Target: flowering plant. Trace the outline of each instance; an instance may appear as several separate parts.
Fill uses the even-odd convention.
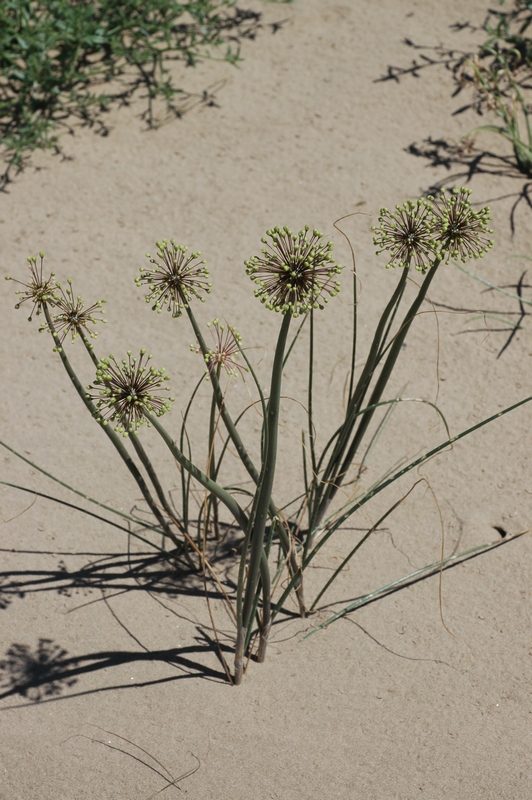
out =
[[[235,328],[216,319],[209,324],[214,344],[207,344],[192,306],[211,291],[209,272],[199,254],[171,240],[157,243],[157,258],[148,255],[150,268],[141,268],[136,284],[147,289],[146,300],[158,314],[165,308],[175,318],[187,316],[197,341],[190,349],[200,354],[206,367],[184,411],[180,437],[171,436],[162,420],[175,400],[167,395],[169,378],[164,369],[152,367],[144,349],[136,356],[97,358],[94,329],[103,300],[86,308],[82,299],[74,296],[70,281],[65,292],[52,274],[45,278],[42,253],[39,269],[30,257],[30,278],[21,284],[19,306],[26,301],[33,303],[32,313],[46,317],[42,328],[51,334],[57,352],[82,402],[101,426],[136,481],[156,521],[150,527],[163,535],[162,557],[198,566],[220,583],[208,555],[208,542],[220,538],[220,514],[240,536],[236,557],[236,589],[232,597],[223,591],[235,617],[235,670],[225,667],[229,680],[241,683],[246,659],[258,638],[257,661],[265,658],[271,624],[293,593],[302,617],[313,612],[319,600],[362,545],[396,506],[397,502],[357,542],[310,603],[305,599],[304,573],[324,545],[351,515],[402,475],[501,413],[446,441],[405,466],[391,468],[367,490],[359,483],[365,456],[359,457],[378,408],[401,402],[401,397],[382,398],[408,333],[441,264],[452,258],[481,258],[492,246],[489,208],[473,211],[466,188],[445,196],[409,201],[391,211],[383,207],[373,234],[378,253],[386,252],[390,267],[401,267],[401,274],[380,317],[362,368],[355,367],[359,307],[354,284],[352,353],[344,415],[320,453],[313,411],[315,338],[314,315],[339,293],[342,268],[333,257],[333,243],[307,226],[296,235],[286,227],[267,230],[261,254],[244,261],[247,274],[255,285],[255,295],[266,308],[281,315],[268,390],[264,390]],[[308,394],[304,403],[309,431],[303,435],[303,488],[289,506],[297,508],[290,516],[275,502],[275,481],[284,366],[303,331],[309,335]],[[260,459],[255,464],[238,426],[242,414],[235,416],[221,384],[222,369],[231,377],[251,375],[258,399],[251,404],[261,411]],[[145,422],[157,432],[180,468],[182,480],[181,507],[177,509],[141,441],[141,426]],[[212,391],[208,431],[208,459],[203,469],[194,458],[185,425],[199,388],[206,379]],[[82,342],[96,372],[91,384],[83,386],[63,348],[67,334]],[[222,480],[222,463],[230,446],[251,479],[252,490]],[[423,276],[401,321],[397,322],[411,268]],[[190,513],[193,484],[205,491],[196,519]],[[338,491],[349,483],[356,488],[350,500],[338,502]],[[291,322],[303,317],[290,343]],[[215,444],[220,432],[224,446],[217,455]],[[372,593],[372,598],[389,590],[389,586]]]

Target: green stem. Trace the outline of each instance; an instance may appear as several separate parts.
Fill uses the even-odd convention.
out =
[[[163,530],[170,535],[170,529],[151,495],[142,475],[135,464],[120,438],[108,424],[102,424],[102,428],[111,441],[135,480],[147,503]],[[47,304],[43,303],[43,307],[48,327],[52,336],[63,365],[70,379],[83,402],[94,418],[98,417],[99,413],[97,408],[91,400],[87,397],[86,392],[73,369],[62,347],[60,338],[55,328]]]
[[[151,481],[162,506],[170,518],[174,521],[178,528],[182,527],[176,516],[175,510],[170,506],[155,470],[138,436],[134,435],[129,437],[132,444]],[[94,348],[88,340],[84,332],[80,330],[79,334],[92,361],[97,369],[99,366],[99,360],[94,352]],[[183,546],[183,542],[177,539],[172,533],[170,537],[175,545],[181,547]]]
[[[217,425],[216,416],[217,403],[213,394],[211,405],[209,424],[208,455],[208,466],[207,471],[208,475],[212,480],[216,480],[217,472],[215,450],[215,438]],[[206,530],[208,526],[211,508],[212,507],[214,536],[217,541],[220,537],[219,526],[218,501],[216,497],[210,495],[207,506],[205,522]],[[221,369],[221,365],[219,364],[216,371],[216,377],[219,383]]]
[[[258,475],[231,417],[226,407],[223,395],[218,378],[217,374],[213,372],[210,376],[216,403],[219,409],[225,426],[237,451],[238,455],[247,471],[256,483],[258,479]],[[209,350],[193,313],[187,302],[186,309],[188,316],[204,358],[208,355]]]
[[[247,580],[243,606],[243,625],[246,629],[250,626],[253,601],[259,576],[260,561],[264,548],[264,536],[270,504],[276,465],[281,386],[282,382],[282,368],[285,348],[291,320],[291,313],[283,315],[283,320],[277,343],[272,372],[271,386],[265,423],[266,435],[266,445],[265,452],[258,489],[258,493],[250,542],[250,555]]]
[[[202,375],[191,394],[186,407],[182,415],[182,421],[179,442],[180,451],[185,452],[185,441],[188,447],[189,460],[191,460],[192,456],[189,438],[186,429],[189,414],[193,406],[195,398],[200,387],[204,381],[206,375]],[[190,536],[189,530],[190,522],[189,516],[191,475],[185,470],[181,468],[182,496],[182,511],[184,530]],[[199,530],[199,519],[198,521],[197,531],[198,541],[198,546],[201,550],[201,544]]]
[[[357,382],[354,392],[350,397],[343,424],[338,428],[336,442],[318,486],[309,515],[309,533],[305,541],[304,554],[305,559],[312,544],[312,533],[319,525],[330,501],[327,497],[332,486],[338,483],[338,468],[340,460],[344,458],[345,454],[354,425],[376,368],[382,356],[382,350],[387,338],[392,320],[395,316],[404,292],[409,270],[405,267],[395,289],[379,320],[364,368]],[[318,464],[317,472],[320,470],[324,455],[329,446],[329,442]]]
[[[260,563],[260,575],[262,598],[262,617],[260,627],[260,631],[259,646],[257,656],[257,660],[260,664],[265,661],[266,652],[271,626],[271,580],[269,566],[267,558],[263,547]]]
[[[348,471],[375,412],[375,408],[381,398],[382,394],[391,375],[410,327],[419,310],[425,298],[430,285],[435,276],[441,261],[437,259],[427,274],[421,286],[415,299],[404,318],[400,328],[392,341],[389,351],[368,403],[373,408],[363,415],[359,424],[348,451],[339,469],[334,477],[334,481],[328,483],[324,492],[314,523],[314,529],[318,527],[330,503],[336,494]]]
[[[260,477],[243,443],[230,414],[227,409],[217,375],[214,372],[211,376],[211,381],[214,396],[228,434],[245,468],[255,484],[259,485]],[[293,576],[299,576],[295,584],[295,588],[298,599],[300,613],[303,618],[306,613],[304,601],[302,575],[288,535],[280,522],[275,526],[284,552],[288,559],[289,568]],[[183,299],[189,319],[204,357],[208,356],[208,349],[196,319],[185,298]],[[278,512],[274,502],[270,499],[269,511],[271,519],[275,520],[278,516]],[[249,363],[244,354],[245,359],[250,367]]]
[[[315,479],[317,473],[317,465],[315,447],[315,435],[313,415],[313,398],[314,358],[314,320],[313,309],[310,313],[309,352],[309,370],[307,396],[308,431],[310,454],[312,473]]]
[[[187,472],[212,494],[218,498],[228,509],[235,519],[242,530],[246,532],[248,525],[248,517],[235,499],[222,487],[210,478],[204,473],[183,454],[156,416],[144,411],[145,417],[160,435],[174,457]]]
[[[348,395],[349,400],[352,397],[354,384],[357,343],[358,319],[358,306],[357,277],[356,270],[354,267],[353,272],[353,325],[352,334],[351,357]]]

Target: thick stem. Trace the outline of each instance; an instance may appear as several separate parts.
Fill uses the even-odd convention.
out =
[[[282,378],[283,358],[291,318],[288,314],[284,317],[277,344],[272,373],[271,389],[264,423],[265,439],[265,452],[260,478],[257,482],[257,491],[254,498],[250,521],[244,540],[237,584],[237,654],[235,660],[235,682],[241,682],[242,660],[246,645],[247,634],[256,604],[256,592],[260,572],[262,583],[263,605],[263,615],[260,633],[259,653],[260,659],[264,661],[271,624],[271,596],[269,567],[264,547],[264,537],[267,510],[272,508],[271,498],[276,456],[281,382]],[[251,544],[251,551],[246,580],[246,556]],[[272,520],[272,525],[281,525],[276,515]]]
[[[268,620],[268,622],[264,622],[264,617],[263,617],[261,626],[260,630],[259,647],[257,651],[257,662],[262,665],[266,659],[266,650],[268,646],[268,641],[270,637],[270,631],[272,626],[271,619]]]
[[[264,536],[270,504],[276,465],[281,386],[282,382],[282,370],[285,348],[291,320],[291,313],[283,315],[283,320],[277,343],[272,372],[271,386],[267,409],[267,417],[265,421],[266,435],[266,445],[259,485],[250,543],[250,556],[246,589],[244,598],[243,613],[243,627],[249,627],[254,597],[259,577],[260,559],[264,549]]]
[[[235,655],[234,674],[233,681],[235,685],[241,685],[243,674],[244,648],[247,632],[246,628],[240,627],[237,632],[237,636],[235,650]]]
[[[298,603],[299,613],[301,618],[306,618],[308,613],[305,601],[304,586],[301,568],[298,568],[300,578],[295,587],[296,596]],[[297,575],[297,572],[292,574]]]
[[[260,571],[262,598],[262,618],[260,626],[259,639],[259,645],[257,657],[257,661],[260,663],[264,662],[265,658],[271,624],[271,581],[268,560],[263,547],[261,558]]]
[[[266,653],[271,627],[271,621],[266,624],[263,622],[261,627],[260,634],[259,646],[257,654],[257,662],[262,664],[265,660]]]

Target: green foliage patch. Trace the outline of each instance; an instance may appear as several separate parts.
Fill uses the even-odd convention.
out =
[[[71,127],[73,117],[88,125],[98,124],[102,133],[107,132],[101,116],[113,100],[126,103],[136,90],[143,89],[148,100],[144,120],[152,127],[160,122],[155,116],[154,101],[162,101],[166,119],[182,113],[190,102],[199,98],[175,86],[168,66],[170,60],[180,60],[192,67],[201,59],[212,58],[215,51],[221,59],[233,64],[239,59],[238,38],[249,34],[261,15],[236,9],[234,0],[99,0],[93,3],[82,0],[4,0],[0,5],[0,150],[9,167],[19,167],[28,153],[38,148],[60,149],[57,132],[59,126]]]

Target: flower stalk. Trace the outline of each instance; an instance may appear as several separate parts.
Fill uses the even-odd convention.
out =
[[[264,454],[260,478],[257,487],[251,521],[252,526],[249,541],[250,552],[246,584],[243,597],[241,618],[237,618],[238,628],[248,630],[251,622],[251,614],[259,577],[261,558],[264,551],[264,539],[273,488],[277,455],[278,430],[283,361],[290,324],[292,317],[291,313],[284,313],[276,347],[272,372],[270,393],[267,406],[267,416],[264,422]],[[260,652],[264,659],[270,627],[269,610],[269,598],[267,598],[267,611],[263,608],[264,615],[262,622]],[[243,592],[243,586],[239,586],[239,593]],[[243,551],[242,560],[247,556]]]
[[[135,480],[142,494],[158,523],[169,537],[173,539],[173,534],[154,500],[144,479],[118,435],[110,426],[104,424],[103,429],[117,451],[129,471]],[[42,308],[46,319],[47,325],[56,346],[55,350],[59,353],[63,366],[82,401],[94,418],[99,418],[98,410],[84,389],[61,345],[61,339],[55,328],[47,303],[43,303]]]

